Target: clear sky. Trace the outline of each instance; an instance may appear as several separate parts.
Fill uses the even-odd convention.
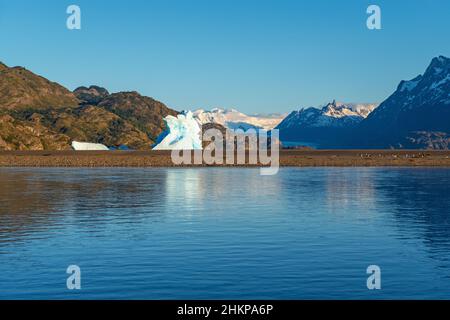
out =
[[[380,102],[393,92],[400,80],[413,78],[424,70],[434,56],[443,55],[450,56],[450,0],[373,0],[368,1],[354,0],[291,0],[126,0],[53,0],[0,0],[0,60],[9,65],[20,65],[72,89],[78,86],[95,84],[103,86],[112,92],[134,90],[162,101],[175,109],[224,107],[235,108],[247,113],[287,112],[301,107],[316,106],[332,100],[355,102]],[[382,11],[382,30],[369,30],[366,26],[366,10],[369,4],[378,4]],[[66,8],[73,3],[81,7],[82,30],[71,30],[66,29]]]

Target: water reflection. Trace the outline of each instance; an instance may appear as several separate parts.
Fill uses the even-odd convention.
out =
[[[203,168],[193,170],[173,169],[167,170],[165,195],[167,203],[181,207],[196,207],[209,204],[215,202],[220,202],[221,206],[235,201],[241,198],[275,199],[280,192],[282,185],[282,176],[267,177],[259,175],[259,169],[245,169],[245,178],[242,169],[232,170],[225,168]]]
[[[376,199],[392,212],[397,223],[397,226],[402,236],[418,238],[422,239],[423,243],[430,248],[432,252],[443,253],[446,257],[441,256],[441,258],[448,258],[450,251],[450,173],[449,169],[427,168],[418,170],[406,169],[398,169],[384,170],[383,174],[377,176],[375,182],[376,188],[378,195]],[[439,254],[435,256],[439,259]]]
[[[389,276],[381,298],[417,297],[424,293],[438,298],[447,297],[450,287],[443,279],[450,274],[450,224],[449,169],[355,168],[282,168],[277,176],[260,176],[258,169],[232,169],[218,168],[172,169],[0,169],[0,297],[30,297],[29,282],[33,279],[35,294],[45,292],[44,298],[64,297],[65,288],[57,287],[61,280],[57,274],[69,263],[80,260],[95,279],[83,298],[349,298],[367,297],[364,267],[376,260],[382,264]]]
[[[325,198],[332,210],[338,211],[356,212],[357,214],[361,212],[369,212],[373,210],[375,206],[375,183],[374,179],[376,174],[371,168],[345,168],[338,171],[331,169],[324,171],[324,178],[326,182],[325,189]]]
[[[63,196],[63,181],[57,181],[49,183],[38,178],[31,172],[25,172],[6,170],[0,170],[0,243],[4,241],[15,241],[35,230],[46,230],[52,223],[52,214],[55,210],[55,202]],[[53,197],[42,197],[50,188]]]
[[[157,221],[164,218],[164,208],[160,201],[166,180],[167,171],[140,171],[131,169],[124,172],[120,170],[87,169],[0,169],[0,242],[20,241],[37,233],[45,236],[49,229],[73,225],[94,233],[103,229],[110,223],[117,223],[124,214],[123,224],[138,224],[149,218]],[[130,220],[130,210],[132,215]]]
[[[163,221],[168,208],[178,207],[182,211],[189,213],[212,209],[233,210],[237,202],[243,210],[248,205],[268,205],[281,210],[300,212],[318,212],[369,217],[368,215],[392,213],[397,221],[401,234],[417,237],[418,229],[423,233],[419,236],[430,246],[450,248],[450,199],[448,195],[450,182],[450,169],[397,169],[351,168],[283,169],[280,174],[272,177],[263,177],[258,174],[258,169],[246,169],[245,181],[241,169],[232,170],[223,168],[205,169],[191,170],[173,169],[162,170],[152,169],[0,169],[0,242],[17,240],[34,232],[43,232],[54,225],[74,224],[93,232],[118,219],[123,223],[138,224],[148,220]],[[245,198],[247,202],[239,202],[239,198]]]

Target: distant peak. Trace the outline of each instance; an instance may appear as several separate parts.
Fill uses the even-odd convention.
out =
[[[104,88],[98,86],[92,85],[89,87],[82,86],[77,88],[73,91],[75,95],[82,103],[87,104],[97,105],[98,104],[105,98],[109,95],[109,91]]]
[[[92,85],[88,87],[84,86],[81,86],[75,89],[74,92],[78,92],[87,91],[95,92],[105,94],[109,94],[108,90],[102,87],[94,85]]]
[[[430,64],[425,73],[436,73],[437,70],[438,74],[440,71],[450,68],[450,58],[448,58],[444,56],[440,55],[442,56],[434,57],[432,60]]]
[[[0,61],[0,70],[8,69],[8,66],[3,63]]]
[[[97,85],[93,85],[89,86],[89,89],[92,89],[101,91],[106,90],[106,89]]]
[[[432,65],[436,65],[440,66],[441,65],[445,65],[450,63],[450,58],[448,58],[444,56],[440,55],[442,56],[440,56],[433,58],[431,63]]]
[[[444,63],[448,63],[450,62],[450,58],[446,57],[442,55],[439,55],[441,56],[434,58],[437,59],[439,62]]]
[[[111,94],[111,96],[118,97],[144,97],[137,91],[119,91],[121,92],[116,92]]]
[[[336,99],[333,99],[333,101],[325,105],[325,108],[332,108],[334,109],[344,106],[344,104],[336,101]]]

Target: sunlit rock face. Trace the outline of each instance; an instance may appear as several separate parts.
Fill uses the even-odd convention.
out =
[[[198,122],[195,120],[191,111],[187,111],[186,113],[177,115],[176,117],[170,115],[164,118],[167,129],[158,137],[156,145],[153,150],[202,150],[201,133],[201,128]]]

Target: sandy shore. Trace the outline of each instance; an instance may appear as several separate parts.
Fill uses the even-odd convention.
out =
[[[171,159],[171,151],[51,151],[2,151],[0,155],[0,167],[170,167],[174,166]],[[357,166],[427,166],[450,167],[450,151],[404,150],[400,151],[386,150],[322,150],[318,151],[296,150],[281,150],[280,155],[280,165],[297,167],[310,166],[342,166],[346,167]]]

